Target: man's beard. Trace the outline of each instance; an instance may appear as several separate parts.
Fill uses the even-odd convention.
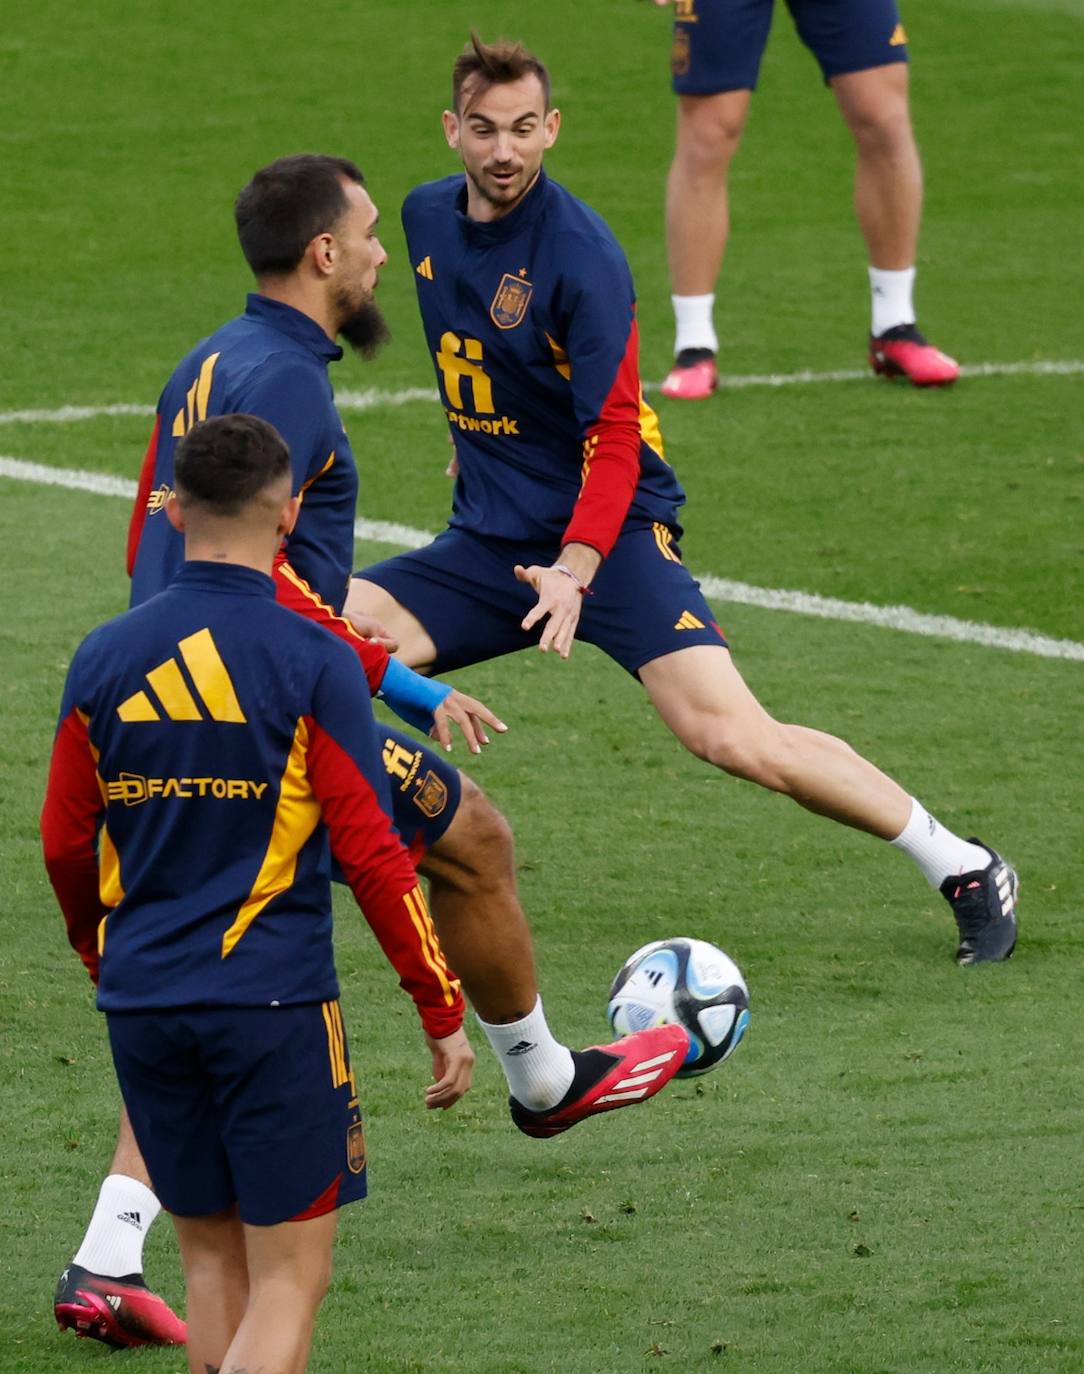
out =
[[[365,360],[371,360],[390,339],[390,331],[383,315],[371,296],[339,323],[337,332],[350,348]]]

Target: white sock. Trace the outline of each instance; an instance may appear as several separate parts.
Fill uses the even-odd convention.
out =
[[[872,317],[871,332],[874,338],[897,326],[914,323],[916,318],[912,299],[916,269],[912,267],[898,271],[881,269],[870,266],[868,270],[871,293]]]
[[[109,1277],[119,1277],[143,1272],[143,1246],[146,1233],[161,1209],[158,1199],[150,1189],[140,1182],[124,1175],[114,1174],[106,1177],[101,1186],[97,1204],[81,1246],[74,1257],[73,1262],[94,1273]]]
[[[988,851],[959,837],[941,825],[917,800],[912,798],[911,815],[905,828],[891,843],[915,861],[931,886],[938,888],[948,877],[987,868],[991,861]]]
[[[571,1052],[554,1038],[547,1024],[540,996],[532,1012],[522,1019],[511,1023],[493,1024],[478,1020],[504,1071],[511,1096],[531,1110],[545,1110],[556,1105],[565,1095],[573,1081],[574,1067]]]
[[[718,348],[718,342],[712,320],[714,293],[695,296],[672,296],[676,327],[675,356],[685,349],[710,349],[714,354]]]

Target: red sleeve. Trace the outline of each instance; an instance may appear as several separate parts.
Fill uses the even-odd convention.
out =
[[[626,517],[639,480],[641,441],[640,414],[640,386],[638,366],[638,327],[633,317],[625,352],[611,388],[603,404],[597,421],[587,429],[584,444],[583,481],[571,518],[562,538],[562,544],[579,543],[588,545],[605,557],[611,551]]]
[[[319,596],[308,583],[295,572],[283,549],[276,558],[272,573],[276,588],[276,598],[279,603],[320,624],[347,643],[359,658],[367,679],[371,695],[375,695],[383,679],[389,657],[387,650],[379,642],[362,637],[346,618],[337,614]]]
[[[156,415],[154,429],[143,460],[134,504],[130,518],[127,542],[127,571],[130,578],[132,576],[137,552],[146,516],[148,500],[155,470],[158,438],[160,429],[161,417]]]
[[[85,716],[73,709],[60,724],[53,746],[47,788],[40,823],[45,865],[67,925],[68,937],[95,983],[98,975],[98,928],[106,912],[99,895],[99,875],[96,842],[104,807]]]
[[[458,979],[448,968],[412,863],[374,789],[349,754],[316,721],[309,718],[308,775],[328,829],[332,850],[383,950],[399,976],[401,986],[414,1000],[426,1032],[434,1038],[445,1037],[461,1027],[465,1008]]]

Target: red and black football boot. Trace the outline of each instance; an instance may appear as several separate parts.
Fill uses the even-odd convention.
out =
[[[913,323],[898,326],[870,338],[870,363],[875,373],[891,378],[904,378],[919,387],[951,386],[958,378],[960,372],[959,363],[929,343]]]
[[[531,1137],[546,1138],[559,1134],[590,1116],[645,1101],[664,1087],[683,1065],[690,1048],[689,1034],[679,1025],[664,1025],[646,1029],[604,1046],[594,1046],[582,1051],[574,1051],[575,1075],[571,1086],[563,1099],[551,1109],[537,1111],[526,1108],[515,1098],[509,1099],[512,1118],[518,1128]]]
[[[660,387],[661,394],[670,399],[696,400],[708,398],[716,389],[718,382],[718,372],[714,353],[709,349],[684,349],[677,355],[672,369]]]
[[[72,1262],[63,1272],[59,1280],[54,1301],[54,1314],[60,1330],[72,1329],[78,1337],[93,1339],[115,1349],[152,1345],[159,1346],[184,1345],[187,1338],[186,1323],[178,1318],[164,1300],[148,1288],[138,1273],[119,1278],[97,1275]]]

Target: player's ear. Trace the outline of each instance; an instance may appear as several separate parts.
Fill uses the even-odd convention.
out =
[[[293,530],[297,520],[301,503],[300,496],[291,496],[284,504],[280,513],[278,525],[278,533],[284,537],[290,534]]]
[[[306,253],[319,276],[324,277],[330,274],[334,266],[336,251],[334,236],[325,232],[314,237],[307,246]]]
[[[175,492],[171,491],[166,499],[164,510],[167,518],[172,527],[179,533],[184,533],[185,527],[182,511]]]
[[[555,108],[548,111],[544,120],[544,149],[550,149],[556,141],[561,123],[561,115],[559,110]]]
[[[459,133],[460,123],[457,114],[449,109],[442,112],[442,126],[448,146],[456,151],[459,147]]]

